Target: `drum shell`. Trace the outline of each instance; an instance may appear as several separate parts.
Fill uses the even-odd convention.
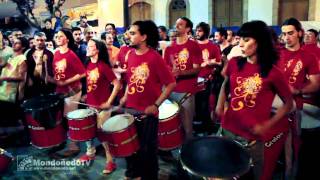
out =
[[[39,122],[40,126],[45,128],[46,129],[51,129],[56,127],[56,122],[61,119],[61,115],[60,115],[63,111],[64,104],[63,100],[62,95],[58,94],[48,94],[50,95],[45,95],[36,97],[31,99],[25,100],[22,105],[21,105],[25,112],[25,116],[32,116],[32,119],[37,120],[35,121]]]
[[[129,126],[121,130],[115,131],[108,131],[104,129],[102,133],[99,133],[98,137],[101,142],[106,141],[108,145],[110,153],[114,156],[117,157],[127,157],[139,150],[140,146],[138,139],[138,136],[134,122],[133,120],[132,123],[128,125]],[[107,126],[110,119],[104,123],[103,127]],[[116,115],[120,117],[122,115]],[[121,120],[123,119],[118,119]]]
[[[6,151],[5,151],[0,148],[0,173],[3,173],[7,171],[11,162],[12,162],[13,158],[13,157],[6,154]]]
[[[158,148],[162,150],[171,150],[180,147],[183,142],[184,136],[182,129],[181,122],[178,112],[177,113],[170,117],[165,119],[159,119],[158,138],[159,142],[159,146]]]
[[[171,150],[180,147],[183,142],[184,138],[184,135],[182,129],[181,120],[179,116],[179,109],[178,105],[167,100],[165,100],[163,104],[159,107],[159,119],[158,136],[159,144],[158,148],[162,150]],[[168,116],[163,114],[168,110],[168,109],[169,108],[177,110],[174,112],[173,110]]]
[[[60,145],[61,144],[66,140],[66,132],[62,125],[62,112],[61,112],[57,114],[57,119],[59,119],[56,123],[55,127],[51,129],[46,129],[40,125],[39,121],[34,120],[31,114],[26,114],[26,119],[31,139],[31,144],[36,147],[41,149],[44,148],[49,148]]]
[[[68,118],[68,116],[67,115],[68,123],[68,128],[69,126],[68,135],[70,140],[77,141],[87,141],[92,139],[96,137],[96,129],[97,131],[96,122],[96,114],[93,114],[86,117],[80,119],[76,119]]]

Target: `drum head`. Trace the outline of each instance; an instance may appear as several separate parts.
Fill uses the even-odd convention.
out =
[[[128,114],[119,114],[121,115],[116,115],[110,118],[106,121],[104,122],[102,126],[102,130],[106,132],[115,132],[123,130],[130,126],[134,121],[134,117],[132,115]]]
[[[160,120],[168,118],[174,115],[179,111],[179,107],[177,103],[169,101],[170,100],[165,100],[159,107],[159,118]]]
[[[47,109],[57,105],[60,102],[62,102],[62,98],[61,95],[57,94],[50,94],[48,95],[44,95],[29,99],[25,101],[24,102],[22,105],[22,109],[23,107],[25,111],[31,111]]]
[[[198,77],[197,79],[197,83],[201,83],[205,81],[206,80],[202,77]]]
[[[220,137],[202,137],[195,139],[191,140],[182,146],[180,153],[180,160],[183,167],[192,174],[198,176],[203,177],[226,178],[231,178],[240,175],[242,175],[248,171],[250,167],[250,156],[248,152],[242,147],[238,144],[230,140]]]
[[[95,111],[94,113],[94,110],[90,109],[79,109],[75,110],[71,112],[67,113],[67,118],[70,119],[77,120],[81,120],[87,117],[94,115]]]

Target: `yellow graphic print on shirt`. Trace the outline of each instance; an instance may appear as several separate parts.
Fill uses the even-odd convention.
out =
[[[92,70],[88,72],[87,77],[88,75],[87,80],[88,84],[87,85],[87,92],[89,92],[94,91],[97,87],[97,82],[99,78],[100,74],[99,73],[98,67],[97,67]]]
[[[131,70],[132,74],[129,81],[128,88],[128,93],[131,94],[135,94],[136,92],[141,93],[144,91],[144,85],[146,82],[150,74],[150,71],[147,63],[142,63],[140,66],[136,67],[132,67]]]
[[[188,48],[185,48],[182,50],[176,55],[175,60],[175,64],[176,68],[180,69],[181,70],[186,70],[186,64],[189,58],[189,53],[187,49]]]
[[[208,60],[209,58],[209,53],[208,49],[204,49],[203,51],[202,49],[202,59],[204,60]]]
[[[290,75],[289,79],[289,83],[292,84],[296,82],[298,74],[299,74],[303,67],[303,64],[301,60],[298,60],[295,64],[295,65]],[[295,59],[291,59],[291,61],[290,59],[286,65],[285,70],[286,72],[294,63],[293,64],[294,60]]]
[[[246,77],[248,78],[237,77],[236,81],[237,85],[237,86],[234,90],[235,98],[234,96],[231,100],[231,106],[234,111],[238,111],[242,109],[246,106],[251,108],[255,106],[256,95],[258,94],[262,87],[262,79],[258,73],[255,73],[254,76]]]
[[[55,80],[60,80],[65,78],[65,70],[67,67],[66,59],[63,59],[59,61],[54,65],[56,66],[54,70],[55,70]]]

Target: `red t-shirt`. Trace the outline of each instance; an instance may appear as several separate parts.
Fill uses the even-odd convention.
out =
[[[158,52],[150,48],[145,54],[141,55],[137,55],[134,50],[129,53],[128,58],[128,70],[126,76],[128,92],[128,98],[127,96],[126,106],[140,111],[144,111],[147,106],[154,104],[157,99],[160,95],[162,91],[162,86],[167,85],[175,81],[174,78],[162,58],[158,53]]]
[[[231,96],[228,109],[222,120],[222,127],[249,140],[253,140],[257,139],[264,140],[265,137],[259,137],[250,132],[255,125],[265,122],[270,119],[272,103],[276,93],[281,97],[291,98],[291,94],[289,94],[289,87],[282,72],[274,66],[267,77],[263,78],[259,73],[260,65],[254,64],[246,63],[240,72],[237,65],[237,58],[234,58],[229,61],[227,68],[226,73],[229,78],[230,92]],[[284,129],[288,127],[287,120],[286,123],[280,122],[275,127],[280,129]],[[281,121],[285,121],[284,117]]]
[[[134,49],[130,47],[125,45],[126,46],[121,46],[118,54],[117,60],[119,61],[120,65],[121,68],[126,69],[127,67],[127,63],[126,56],[129,50],[130,50]]]
[[[197,42],[190,40],[183,44],[172,43],[172,45],[167,48],[164,53],[164,57],[167,64],[172,68],[176,68],[182,71],[187,70],[193,69],[193,64],[198,64],[200,65],[202,61],[201,55],[201,51],[199,47]],[[197,90],[197,75],[194,76],[186,78],[182,77],[178,77],[176,89],[175,87],[174,91],[177,92],[184,92],[195,93]]]
[[[302,49],[306,50],[305,51],[310,53],[314,55],[315,57],[316,55],[317,60],[320,61],[320,48],[316,45],[318,44],[304,44],[306,45],[302,46]]]
[[[65,54],[61,54],[59,50],[57,50],[54,55],[53,64],[54,76],[55,80],[59,81],[60,80],[66,80],[78,74],[84,74],[85,72],[85,68],[82,63],[78,57],[72,50],[68,50]],[[81,85],[80,80],[75,82],[74,82],[65,86],[57,86],[56,88],[56,92],[59,93],[67,93],[73,90],[77,89],[81,89]]]
[[[87,66],[86,74],[87,86],[87,98],[86,102],[92,105],[99,106],[103,103],[107,101],[110,95],[110,85],[112,81],[116,78],[113,72],[109,66],[102,61],[100,59],[97,63],[93,63],[90,61]]]
[[[306,86],[309,82],[308,78],[307,77],[308,75],[312,75],[319,74],[320,72],[319,67],[319,63],[316,59],[315,56],[307,52],[301,48],[299,50],[295,51],[290,51],[284,48],[280,50],[280,60],[278,64],[279,68],[283,71],[287,80],[291,86],[297,89],[301,89]],[[302,108],[302,104],[303,100],[301,97],[295,97],[295,99],[297,104],[297,108]]]
[[[217,62],[220,62],[221,60],[221,55],[220,48],[216,45],[209,41],[208,43],[204,44],[198,44],[200,49],[202,53],[202,57],[203,63],[205,59],[216,59]],[[212,73],[214,66],[210,66],[206,65],[208,66],[203,67],[199,73],[199,75],[197,76],[201,77],[208,78],[209,75],[212,74]]]

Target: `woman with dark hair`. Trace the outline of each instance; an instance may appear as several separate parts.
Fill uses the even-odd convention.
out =
[[[88,41],[87,52],[87,56],[91,59],[88,63],[86,71],[87,87],[87,92],[86,103],[95,106],[99,107],[101,109],[109,109],[111,106],[120,88],[120,82],[116,78],[111,68],[108,56],[106,45],[101,41],[92,39]],[[104,170],[103,171],[104,174],[109,174],[116,169],[116,165],[113,161],[113,158],[109,151],[107,143],[102,141],[100,134],[101,130],[98,130],[98,138],[101,142],[105,150],[107,162]],[[95,149],[91,140],[86,142],[87,148],[86,154],[80,157],[80,161],[84,161],[93,160],[95,157]],[[106,119],[105,115],[109,112],[103,112],[98,115],[98,128],[101,128],[101,126]],[[111,84],[113,85],[112,93],[110,92]]]
[[[61,18],[62,18],[62,11],[61,13],[60,9],[55,9],[54,11],[54,15],[51,19],[52,25],[52,29],[53,27],[54,32],[58,32],[63,26]]]
[[[160,105],[169,95],[175,86],[175,81],[164,61],[156,50],[158,43],[159,36],[157,27],[153,21],[136,21],[130,28],[130,46],[134,48],[128,54],[128,64],[126,76],[127,85],[125,94],[120,101],[121,105],[125,104],[125,106],[144,113],[145,116],[134,122],[136,126],[140,148],[137,152],[126,158],[127,165],[127,169],[125,173],[127,179],[133,179],[135,178],[145,180],[158,180],[158,169],[159,171],[157,154],[158,144],[158,109]]]
[[[290,91],[284,76],[275,66],[278,59],[278,55],[271,38],[271,35],[266,24],[261,21],[252,21],[243,24],[238,32],[240,38],[240,46],[243,56],[231,59],[227,66],[226,77],[221,89],[216,110],[217,115],[222,117],[222,127],[220,130],[221,135],[226,136],[244,145],[248,150],[251,155],[253,162],[253,172],[255,180],[261,179],[264,165],[265,149],[264,145],[276,131],[277,133],[279,129],[288,129],[288,125],[283,117],[289,112],[293,104],[292,97],[288,92]],[[271,116],[271,108],[273,100],[277,93],[285,103]],[[230,94],[227,111],[224,114],[224,104]],[[282,133],[284,137],[288,130]],[[283,143],[286,138],[281,138]]]

